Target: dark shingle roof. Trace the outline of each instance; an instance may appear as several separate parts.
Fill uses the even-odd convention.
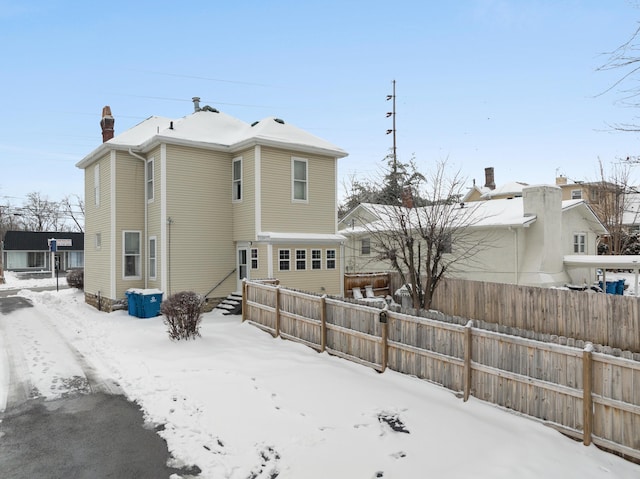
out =
[[[63,239],[72,239],[72,247],[60,247],[59,250],[74,251],[82,251],[84,248],[84,233],[58,232],[40,232],[18,231],[6,231],[4,238],[4,249],[16,251],[49,251],[48,239],[52,238]]]

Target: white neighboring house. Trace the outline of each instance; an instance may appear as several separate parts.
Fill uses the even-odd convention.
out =
[[[477,238],[475,242],[482,245],[472,257],[456,263],[449,276],[475,280],[538,286],[560,286],[568,283],[579,284],[590,283],[595,280],[596,267],[590,264],[583,267],[569,266],[564,263],[564,256],[597,254],[598,237],[608,233],[591,208],[582,200],[571,200],[561,201],[561,188],[551,185],[523,187],[522,197],[458,204],[456,208],[473,209],[468,228],[468,234]],[[339,223],[339,232],[347,238],[345,253],[346,272],[365,272],[390,270],[389,262],[378,259],[372,233],[381,224],[389,224],[384,218],[388,211],[386,206],[363,203],[347,214]],[[456,245],[452,244],[452,254],[456,255]],[[421,208],[414,208],[418,216]]]

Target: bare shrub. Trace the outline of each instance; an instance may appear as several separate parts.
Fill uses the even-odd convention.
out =
[[[164,316],[164,322],[167,326],[169,336],[171,340],[194,339],[200,336],[199,330],[201,321],[204,301],[203,297],[194,292],[183,291],[172,295],[161,304],[161,312]]]
[[[84,269],[74,269],[69,272],[66,277],[67,282],[70,287],[82,290],[84,289]]]

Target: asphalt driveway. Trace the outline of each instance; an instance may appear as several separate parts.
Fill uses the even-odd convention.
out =
[[[98,376],[95,370],[77,350],[55,331],[45,318],[36,313],[28,299],[17,296],[0,297],[0,344],[5,345],[0,351],[0,476],[4,479],[62,479],[72,478],[82,479],[123,478],[150,479],[169,478],[173,473],[183,478],[194,477],[200,472],[197,467],[189,470],[167,467],[170,457],[166,443],[157,433],[157,428],[145,426],[142,409],[122,395],[119,386],[106,378]],[[36,368],[46,367],[56,371],[58,358],[63,358],[66,364],[58,370],[72,372],[56,376],[53,380],[61,396],[52,400],[45,400],[46,395],[41,394],[42,379],[36,380],[31,372]],[[43,333],[47,338],[47,345],[43,344]]]

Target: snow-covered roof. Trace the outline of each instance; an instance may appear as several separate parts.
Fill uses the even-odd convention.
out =
[[[522,197],[511,198],[497,199],[489,201],[478,201],[466,203],[460,203],[453,206],[454,210],[446,214],[453,224],[463,224],[473,227],[527,227],[537,220],[535,215],[524,215],[524,201]],[[422,209],[434,208],[430,206],[410,209],[402,207],[367,203],[360,205],[379,219],[368,224],[350,227],[340,230],[344,234],[355,234],[369,231],[373,228],[381,231],[388,229],[394,218],[398,217],[399,210],[404,210],[406,214],[419,215]],[[588,214],[592,223],[600,225],[599,233],[606,233],[606,229],[601,224],[594,213],[583,200],[566,200],[561,203],[563,212],[578,207],[584,208],[584,214]]]
[[[609,269],[640,269],[640,255],[566,255],[564,258],[564,264],[568,266],[585,267],[599,267]]]
[[[485,190],[481,196],[482,199],[488,199],[499,196],[507,196],[511,195],[516,196],[516,195],[521,196],[523,188],[529,186],[528,184],[520,182],[510,182],[502,185],[492,190],[487,188]]]
[[[341,234],[330,234],[308,233],[294,233],[272,232],[261,232],[257,234],[257,240],[273,243],[289,243],[293,242],[298,243],[338,243],[343,241],[347,238]]]
[[[109,149],[133,150],[139,154],[148,151],[160,143],[190,145],[232,152],[258,144],[296,150],[307,153],[313,153],[340,158],[347,156],[346,152],[338,147],[301,129],[272,117],[264,119],[251,125],[224,113],[202,110],[178,119],[153,116],[102,144],[79,162],[76,166],[84,169]]]

